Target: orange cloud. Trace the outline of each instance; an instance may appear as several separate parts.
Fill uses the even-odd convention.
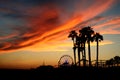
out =
[[[19,34],[8,38],[12,40],[6,41],[0,44],[0,51],[6,51],[19,49],[24,48],[30,46],[34,47],[36,43],[40,45],[45,47],[40,47],[39,50],[45,50],[49,48],[54,48],[50,50],[52,50],[57,49],[55,50],[59,49],[58,47],[66,46],[70,46],[70,44],[66,43],[62,44],[58,42],[61,42],[62,40],[66,40],[70,30],[72,29],[79,28],[79,29],[84,26],[91,23],[90,22],[94,23],[93,24],[105,19],[104,17],[97,17],[99,14],[109,9],[113,2],[113,0],[95,0],[95,2],[94,3],[90,3],[85,0],[81,1],[83,2],[78,2],[76,3],[77,7],[73,10],[68,11],[62,7],[55,4],[45,4],[41,6],[36,6],[29,9],[25,11],[25,14],[30,15],[32,16],[26,17],[23,19],[27,22],[26,23],[23,27],[17,28],[19,27],[13,27],[13,29],[19,32]],[[81,5],[80,7],[77,5]],[[9,45],[9,46],[7,45],[8,43]],[[110,22],[113,23],[115,22]],[[90,5],[87,5],[88,4]],[[52,45],[53,44],[55,45]]]

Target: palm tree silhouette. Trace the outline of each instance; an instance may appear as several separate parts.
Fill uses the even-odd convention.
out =
[[[103,36],[98,33],[96,33],[93,37],[93,38],[96,42],[97,45],[96,48],[97,46],[96,51],[96,67],[98,67],[98,63],[99,51],[99,42],[103,40]]]
[[[70,38],[71,37],[73,41],[73,46],[74,58],[74,63],[76,66],[76,44],[75,40],[77,36],[77,34],[75,30],[74,30],[72,31],[71,31],[68,37]]]
[[[78,65],[81,66],[80,59],[81,46],[81,37],[79,36],[76,37],[76,42],[78,50]]]
[[[86,41],[86,37],[85,35],[86,31],[85,33],[83,29],[81,30],[79,30],[79,34],[80,32],[79,36],[81,36],[81,42],[83,50],[82,52],[83,54],[83,66],[86,66],[86,51],[85,47],[86,47],[85,45]]]
[[[93,40],[93,36],[94,32],[92,28],[90,26],[82,28],[80,32],[83,34],[88,44],[88,50],[89,62],[89,66],[91,66],[91,55],[90,42],[94,41]]]

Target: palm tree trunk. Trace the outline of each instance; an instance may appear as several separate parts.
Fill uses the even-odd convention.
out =
[[[98,46],[99,47],[98,41],[97,39],[97,46],[96,53],[97,51],[96,56],[96,65],[98,68],[98,58],[99,54],[98,56],[99,50]]]
[[[74,59],[74,63],[76,67],[76,48],[74,44],[74,39],[73,42],[73,47]]]
[[[84,58],[83,65],[86,66],[86,55],[85,46],[85,42],[84,45]]]
[[[91,67],[91,54],[90,45],[90,41],[88,41],[88,50],[89,62],[89,67]]]
[[[76,47],[73,47],[74,57],[74,63],[76,67]]]
[[[78,65],[81,66],[80,61],[80,45],[78,43]]]

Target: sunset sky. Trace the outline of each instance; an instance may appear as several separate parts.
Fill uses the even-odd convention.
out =
[[[72,29],[77,31],[82,28],[87,26],[91,26],[95,32],[98,32],[103,35],[104,39],[105,40],[100,43],[99,59],[102,60],[106,60],[111,58],[115,56],[120,56],[120,0],[0,0],[0,68],[35,68],[43,64],[48,65],[52,65],[54,66],[58,64],[58,61],[62,55],[69,55],[73,57],[72,43],[72,39],[68,38],[69,33]],[[91,44],[91,50],[92,60],[95,60],[96,52],[96,44],[95,42]],[[88,55],[87,58],[88,60]]]

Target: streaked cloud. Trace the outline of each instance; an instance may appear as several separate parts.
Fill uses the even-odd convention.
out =
[[[0,23],[1,26],[5,26],[4,27],[0,27],[1,30],[6,30],[2,32],[1,31],[0,38],[1,41],[0,46],[0,51],[8,51],[25,48],[30,46],[35,47],[37,43],[38,44],[41,46],[45,46],[44,47],[40,47],[39,50],[46,50],[49,48],[52,50],[59,50],[61,46],[65,46],[67,47],[71,45],[68,43],[61,44],[61,40],[62,41],[66,40],[70,30],[76,29],[76,30],[89,25],[94,25],[93,28],[101,33],[109,34],[112,34],[112,33],[116,34],[120,34],[118,30],[115,29],[119,28],[119,18],[110,18],[113,20],[108,20],[109,18],[110,17],[98,16],[102,13],[106,11],[111,7],[114,0],[91,0],[95,3],[89,3],[89,1],[85,0],[81,0],[81,2],[76,0],[75,0],[73,4],[71,0],[68,5],[71,5],[71,7],[67,6],[67,4],[65,5],[63,5],[54,0],[52,0],[52,2],[47,1],[45,2],[38,2],[40,3],[44,3],[40,5],[36,3],[27,4],[27,3],[22,4],[24,1],[17,2],[17,4],[13,3],[9,3],[2,1],[2,2],[7,4],[6,7],[2,5],[2,7],[0,7],[0,14],[2,14],[1,18],[5,19],[3,22],[5,23]],[[61,48],[61,50],[67,50],[65,49]],[[105,27],[108,26],[108,25],[113,27]],[[6,33],[6,35],[3,35],[3,33]],[[16,8],[14,8],[12,7],[17,6]],[[101,22],[101,21],[105,21],[106,22]],[[109,32],[107,31],[105,30],[109,30]],[[37,4],[37,5],[35,5],[33,4]],[[10,9],[9,7],[10,5]]]
[[[113,19],[113,17],[110,19],[103,20],[106,21],[98,25],[93,26],[93,28],[94,28],[103,34],[120,34],[120,17],[114,17]]]

